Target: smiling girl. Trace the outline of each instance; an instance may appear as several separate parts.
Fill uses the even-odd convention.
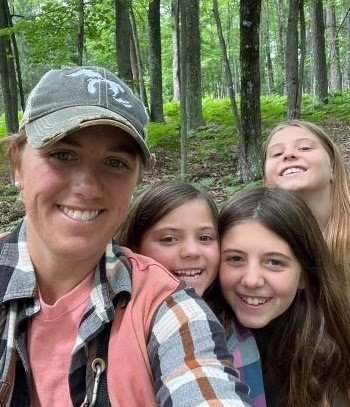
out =
[[[321,128],[310,122],[295,120],[278,126],[272,131],[264,146],[263,153],[263,162],[264,184],[269,187],[278,187],[296,192],[308,205],[317,221],[332,253],[337,266],[337,273],[345,272],[350,285],[350,182],[349,173],[339,150],[335,144]]]
[[[152,186],[132,203],[125,225],[121,227],[118,237],[120,244],[133,249],[138,253],[156,260],[189,286],[194,288],[197,294],[201,296],[210,287],[218,273],[220,254],[217,227],[217,209],[213,200],[207,193],[186,182],[176,181],[162,181]]]
[[[321,232],[310,210],[300,198],[285,190],[262,188],[240,191],[226,203],[219,216],[219,231],[221,239],[221,262],[219,272],[222,296],[215,299],[217,312],[221,317],[228,334],[228,344],[233,331],[232,325],[240,324],[254,335],[261,357],[267,406],[345,406],[350,404],[350,314],[349,303],[344,295],[344,281],[334,277],[336,272]]]

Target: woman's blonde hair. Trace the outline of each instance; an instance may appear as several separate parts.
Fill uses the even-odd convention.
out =
[[[348,284],[350,288],[350,176],[342,155],[338,147],[331,139],[322,128],[310,122],[298,120],[292,121],[280,124],[273,129],[265,142],[263,146],[262,155],[263,174],[265,175],[265,166],[268,146],[273,136],[279,131],[287,127],[296,127],[306,129],[318,138],[328,154],[330,158],[333,170],[333,180],[331,186],[331,203],[330,214],[324,234],[327,243],[334,257],[335,264],[343,269],[347,276]]]

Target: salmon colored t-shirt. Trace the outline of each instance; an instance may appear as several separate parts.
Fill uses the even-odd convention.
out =
[[[47,305],[40,297],[41,309],[32,319],[29,327],[28,338],[28,350],[31,369],[32,397],[31,407],[49,406],[54,407],[71,407],[72,403],[69,394],[68,375],[71,359],[71,353],[74,346],[78,331],[78,327],[87,306],[87,303],[93,284],[94,273],[92,272],[75,288],[70,292],[61,298],[53,305]]]

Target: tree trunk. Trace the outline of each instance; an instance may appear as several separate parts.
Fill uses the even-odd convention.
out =
[[[186,40],[187,50],[187,57],[185,61],[186,65],[187,83],[186,85],[187,97],[186,105],[187,109],[187,122],[188,130],[193,130],[205,124],[203,117],[202,108],[201,74],[200,40],[199,23],[199,4],[198,0],[189,0],[180,3],[186,8],[185,21],[187,36]],[[182,20],[181,24],[184,25]]]
[[[179,57],[179,0],[172,0],[171,5],[172,30],[172,46],[173,58],[172,62],[173,74],[173,100],[180,100],[180,69],[179,62],[180,64]]]
[[[289,0],[289,9],[286,44],[286,77],[287,99],[287,118],[290,120],[300,118],[300,111],[298,105],[299,75],[298,77],[298,28],[299,6],[299,0]]]
[[[186,22],[186,12],[187,14],[186,5],[186,0],[179,0],[180,20],[180,90],[180,106],[181,128],[181,163],[180,167],[181,175],[184,176],[187,171],[187,133],[188,129],[187,104],[187,61],[188,55],[187,42],[188,34]]]
[[[340,64],[339,49],[339,41],[336,21],[335,10],[333,3],[329,0],[327,0],[327,24],[329,29],[330,51],[329,55],[330,57],[329,65],[330,67],[330,91],[341,92],[342,90],[342,81]]]
[[[301,108],[303,88],[304,78],[304,73],[306,53],[306,28],[305,19],[304,4],[304,0],[299,0],[299,4],[300,26],[300,61],[299,65],[298,84],[298,90],[296,110],[299,114],[298,118],[300,118],[301,112]]]
[[[218,4],[217,0],[213,0],[213,11],[216,23],[217,29],[221,50],[222,58],[224,65],[225,75],[228,91],[232,113],[235,120],[236,127],[240,140],[242,136],[241,120],[239,116],[238,110],[235,98],[235,93],[229,61],[227,53],[226,44],[225,40],[223,36],[220,16],[218,8]]]
[[[345,52],[345,64],[344,75],[344,86],[346,90],[350,90],[350,39],[348,34],[346,41]],[[346,32],[350,33],[350,1],[347,1],[346,8],[347,8],[346,12],[345,23]]]
[[[275,90],[274,79],[274,75],[271,55],[270,38],[269,17],[267,0],[266,1],[266,6],[264,10],[265,10],[264,27],[263,35],[264,41],[264,46],[266,58],[266,69],[267,73],[266,78],[267,76],[268,93],[273,93]]]
[[[161,50],[161,40],[160,17],[160,0],[152,0],[149,4],[148,16],[149,30],[149,53],[150,75],[150,117],[152,122],[164,122],[162,87],[162,73]]]
[[[0,68],[1,86],[4,104],[5,122],[7,133],[14,133],[18,131],[18,122],[17,89],[16,74],[11,43],[8,37],[0,36]],[[0,29],[12,26],[8,19],[9,15],[7,11],[8,7],[7,0],[0,0]]]
[[[285,23],[283,0],[276,0],[276,8],[278,12],[278,51],[280,64],[280,68],[282,73],[281,94],[286,94],[287,90],[286,89],[286,63],[285,40],[285,28],[286,24]]]
[[[131,29],[130,27],[129,14],[130,0],[115,0],[116,28],[116,42],[117,64],[118,74],[121,79],[133,89],[133,80],[131,63],[130,50]]]
[[[82,67],[83,63],[84,43],[84,0],[78,0],[78,27],[77,44],[78,56],[77,61],[77,65]]]
[[[262,142],[261,131],[260,90],[259,37],[259,32],[261,9],[261,0],[241,0],[240,5],[240,35],[241,39],[240,44],[241,82],[241,115],[243,135],[243,142],[239,146],[239,159],[241,176],[244,183],[254,180],[259,179],[261,175],[260,166],[260,154]]]
[[[132,7],[130,10],[130,20],[132,32],[133,44],[134,44],[136,60],[138,69],[137,68],[138,74],[138,78],[137,83],[139,88],[139,92],[141,100],[146,107],[147,111],[149,111],[148,106],[148,102],[146,90],[144,80],[144,74],[142,60],[140,50],[138,37],[136,23]]]
[[[311,16],[312,48],[312,53],[314,64],[315,95],[316,102],[322,105],[328,103],[328,93],[327,70],[326,58],[325,43],[325,34],[323,10],[323,4],[322,0],[311,0]]]

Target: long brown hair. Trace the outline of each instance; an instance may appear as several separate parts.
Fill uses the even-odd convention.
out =
[[[306,288],[300,289],[288,310],[274,321],[271,337],[268,344],[267,357],[267,389],[271,388],[285,398],[284,406],[331,406],[337,393],[342,394],[350,405],[350,305],[345,290],[344,280],[338,278],[333,261],[319,227],[310,210],[301,198],[289,191],[262,187],[242,191],[236,194],[224,205],[219,216],[219,233],[222,238],[228,230],[238,223],[250,219],[258,221],[286,241],[300,263]],[[232,317],[232,311],[221,294],[220,299],[226,320]]]
[[[350,288],[350,175],[340,151],[337,146],[326,133],[323,129],[316,125],[306,121],[294,120],[289,122],[283,123],[274,128],[263,145],[262,156],[263,173],[264,173],[268,146],[273,136],[282,129],[293,126],[305,129],[317,137],[329,155],[333,169],[333,181],[331,185],[331,203],[330,214],[324,234],[325,238],[333,256],[339,272],[343,269],[347,277],[349,290]]]

